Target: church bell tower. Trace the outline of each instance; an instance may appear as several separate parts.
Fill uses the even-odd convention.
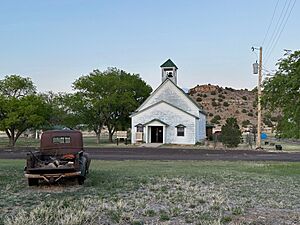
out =
[[[177,69],[178,69],[176,65],[169,59],[167,61],[160,66],[162,71],[162,82],[163,82],[167,79],[169,79],[174,83],[177,85]]]

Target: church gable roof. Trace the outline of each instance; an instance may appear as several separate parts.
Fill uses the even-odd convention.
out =
[[[180,88],[169,79],[167,79],[153,92],[152,93],[145,101],[136,111],[140,111],[142,108],[142,111],[144,107],[151,99],[155,98],[154,97],[158,92],[160,90],[168,83],[169,83],[178,90],[181,95],[185,97],[182,97],[187,100],[193,104],[202,114],[206,115],[205,111],[204,113],[202,108],[189,96]],[[169,101],[168,103],[170,104]],[[146,107],[147,108],[150,106]],[[178,106],[177,108],[179,108]]]
[[[160,102],[156,102],[156,103],[145,108],[132,114],[130,117],[132,117],[145,111],[156,106],[161,104],[165,104],[180,111],[185,113],[186,114],[195,118],[199,119],[200,118],[186,111],[184,111],[184,110],[169,103],[164,101],[158,101]]]
[[[175,67],[177,69],[179,68],[174,64],[172,60],[168,59],[167,61],[160,66],[161,68],[168,67]]]

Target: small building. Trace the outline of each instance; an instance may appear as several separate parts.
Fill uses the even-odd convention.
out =
[[[194,144],[206,138],[206,114],[201,106],[196,103],[193,99],[177,86],[177,67],[170,59],[161,65],[161,75],[162,83],[131,116],[132,122],[132,126],[131,139],[133,144],[140,141],[146,143],[158,143],[181,144]]]

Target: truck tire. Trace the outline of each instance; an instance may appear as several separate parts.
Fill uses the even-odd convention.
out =
[[[40,180],[32,178],[28,178],[28,185],[31,186],[38,186],[38,181]]]
[[[83,185],[85,180],[85,177],[81,176],[80,175],[77,179],[79,185]]]

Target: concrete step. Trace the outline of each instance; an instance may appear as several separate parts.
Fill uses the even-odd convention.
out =
[[[144,143],[139,146],[140,147],[155,148],[156,148],[162,145],[162,143]]]

